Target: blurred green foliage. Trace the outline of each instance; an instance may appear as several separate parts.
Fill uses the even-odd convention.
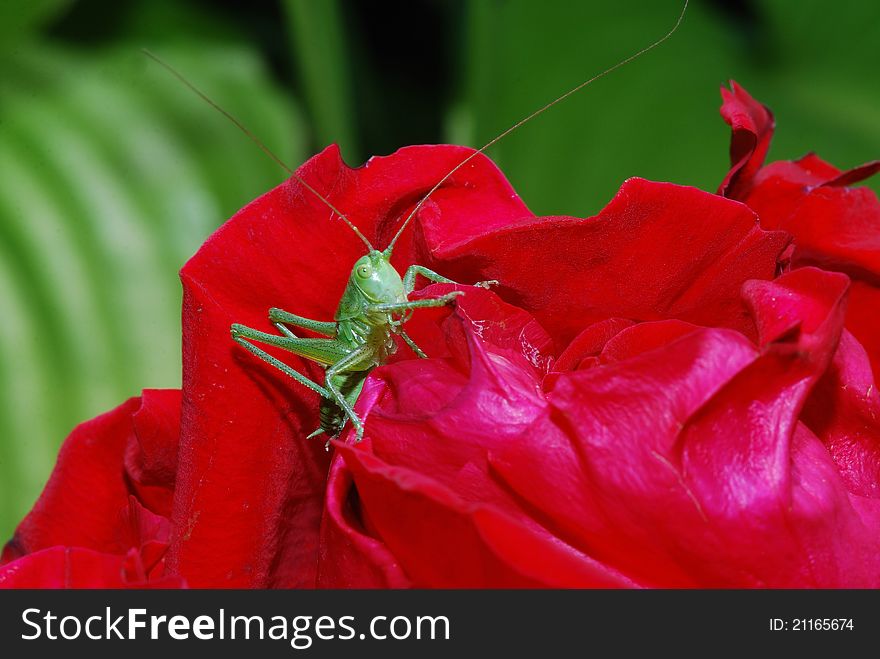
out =
[[[139,52],[146,46],[171,63],[243,122],[289,164],[295,165],[330,141],[339,142],[350,165],[409,143],[448,141],[478,146],[556,95],[662,35],[680,10],[679,0],[555,1],[506,0],[431,0],[284,0],[262,3],[184,0],[7,0],[0,8],[0,501],[0,536],[7,536],[32,504],[51,469],[58,446],[75,423],[108,409],[144,388],[180,385],[179,283],[175,272],[216,226],[251,199],[283,180],[283,173],[231,125]],[[717,114],[719,85],[733,77],[774,110],[779,124],[771,158],[794,158],[812,149],[839,166],[851,166],[880,155],[880,87],[877,83],[880,4],[846,0],[830,5],[818,0],[695,0],[681,30],[667,45],[573,97],[506,139],[490,152],[534,212],[591,215],[603,206],[625,178],[635,175],[715,189],[727,167],[728,130]]]
[[[720,85],[733,78],[774,111],[778,126],[770,156],[775,159],[797,158],[811,149],[840,166],[855,166],[880,155],[880,87],[877,76],[880,38],[880,4],[850,0],[835,4],[798,0],[770,0],[752,3],[693,2],[679,32],[659,49],[580,93],[500,143],[491,153],[532,210],[544,214],[588,215],[603,207],[626,177],[637,176],[694,185],[714,192],[726,169],[729,131],[718,115]],[[662,35],[671,26],[682,3],[676,1],[619,0],[615,2],[564,2],[556,3],[514,2],[474,2],[469,4],[465,88],[456,122],[455,141],[480,145],[535,108],[536,104],[604,69]]]

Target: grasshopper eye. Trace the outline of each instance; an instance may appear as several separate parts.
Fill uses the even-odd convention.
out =
[[[368,265],[364,264],[365,265],[360,265],[357,269],[357,275],[362,278],[368,278],[371,273],[371,269]]]

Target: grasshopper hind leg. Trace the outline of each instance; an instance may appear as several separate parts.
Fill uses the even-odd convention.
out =
[[[325,388],[309,379],[292,368],[283,362],[272,356],[239,334],[233,333],[233,340],[251,353],[270,365],[276,368],[303,385],[314,391],[322,396],[329,396],[330,392]]]
[[[329,401],[337,413],[333,415],[325,414],[321,424],[321,430],[334,437],[340,434],[348,418],[356,428],[356,441],[361,441],[364,430],[362,421],[352,409],[369,370],[360,370],[363,364],[371,362],[373,353],[369,346],[364,345],[350,351],[333,339],[313,339],[272,335],[238,324],[233,324],[231,328],[232,338],[249,352],[320,395],[323,401]],[[319,385],[253,343],[254,341],[279,347],[317,362],[327,364],[324,386]]]
[[[335,336],[337,328],[337,323],[333,321],[327,322],[314,320],[273,307],[269,311],[269,320],[277,327],[289,336],[294,336],[285,326],[293,326],[311,330],[329,337]]]

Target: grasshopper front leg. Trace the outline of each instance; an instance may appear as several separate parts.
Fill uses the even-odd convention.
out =
[[[368,312],[377,312],[389,314],[403,314],[403,318],[391,322],[392,330],[400,336],[419,358],[428,358],[425,353],[401,327],[408,318],[407,314],[418,308],[427,308],[443,306],[450,303],[457,297],[465,293],[461,291],[453,291],[440,297],[420,300],[415,300],[397,303],[374,304],[365,306]]]
[[[366,312],[374,312],[390,314],[401,314],[414,309],[439,307],[450,303],[457,297],[465,293],[462,291],[453,291],[436,298],[389,303],[371,304],[365,306]]]
[[[401,328],[397,332],[414,353],[420,358],[427,359],[427,355],[426,354],[405,331]]]
[[[417,265],[411,265],[407,270],[403,278],[404,290],[408,296],[414,289],[416,278],[420,274],[430,281],[436,283],[448,283],[462,285],[423,266]],[[488,288],[492,285],[498,284],[498,280],[488,280],[475,283],[474,286]]]

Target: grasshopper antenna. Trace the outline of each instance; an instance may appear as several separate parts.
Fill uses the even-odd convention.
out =
[[[384,252],[385,256],[390,256],[396,242],[412,219],[423,205],[452,175],[476,156],[480,154],[520,127],[590,84],[624,66],[664,43],[676,32],[682,22],[690,0],[685,0],[683,7],[675,23],[671,29],[656,41],[634,53],[605,70],[588,79],[536,110],[501,133],[462,160],[435,184],[423,198],[414,207],[394,236]]]
[[[254,143],[271,159],[282,168],[294,179],[321,201],[332,211],[349,226],[365,245],[370,252],[376,251],[369,241],[349,219],[341,212],[325,197],[290,168],[277,156],[255,135],[242,124],[239,120],[213,100],[205,93],[198,88],[172,66],[147,49],[141,49],[144,54],[162,67],[208,104],[220,113],[232,123]]]

